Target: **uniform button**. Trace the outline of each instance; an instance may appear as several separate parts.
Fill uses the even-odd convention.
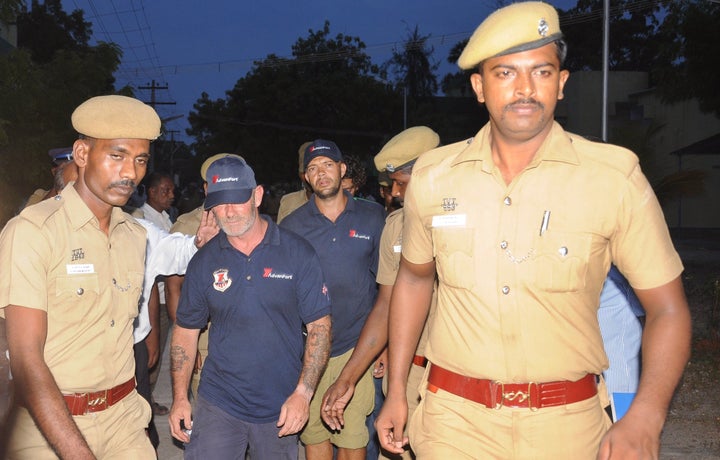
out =
[[[246,278],[248,281],[251,280],[251,275],[248,275]]]
[[[62,199],[61,195],[57,195],[53,198],[57,201],[58,201]]]
[[[79,295],[83,295],[84,291],[84,289],[82,288],[78,288],[76,292],[78,296]]]
[[[114,319],[110,321],[110,327],[114,327],[115,324]]]
[[[508,196],[506,196],[503,201],[503,202],[506,206],[510,206],[512,203],[512,201],[510,197]]]
[[[508,245],[507,241],[502,241],[500,244],[500,248],[502,249],[506,249],[508,246]]]
[[[568,248],[563,246],[558,249],[559,254],[563,257],[565,257],[568,253]]]
[[[336,239],[334,236],[332,240],[334,243],[336,240]]]
[[[502,289],[502,293],[506,295],[510,292],[510,288],[507,286],[503,286]]]

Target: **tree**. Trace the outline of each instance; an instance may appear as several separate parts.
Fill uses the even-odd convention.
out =
[[[663,12],[661,2],[639,2],[632,0],[614,0],[610,9],[610,30],[609,69],[620,71],[649,71],[653,64],[659,51],[663,45],[657,38],[657,32]],[[565,66],[571,71],[588,70],[600,70],[602,65],[603,21],[603,0],[578,0],[576,6],[566,11],[559,10],[561,27],[568,45],[568,55]]]
[[[91,24],[84,21],[82,10],[76,10],[68,15],[62,8],[61,0],[47,0],[41,5],[38,0],[32,0],[32,9],[18,16],[18,47],[31,50],[33,61],[40,63],[49,63],[57,50],[68,50],[81,51],[87,48],[92,32]]]
[[[76,136],[69,119],[74,108],[88,98],[96,95],[115,93],[113,74],[120,63],[121,51],[115,44],[100,43],[96,46],[88,46],[86,40],[73,43],[66,48],[56,48],[50,54],[20,47],[0,57],[0,156],[0,168],[4,173],[0,178],[3,195],[0,224],[4,223],[16,210],[33,189],[50,183],[48,149],[70,145]],[[18,19],[18,34],[28,36],[28,28],[36,32],[38,25],[29,19],[36,18],[40,24],[46,24],[53,19],[64,15],[53,9],[54,2],[48,2],[49,10],[41,8],[46,14],[40,15],[34,12],[22,12]],[[80,18],[82,23],[82,11],[75,11],[71,16]],[[58,28],[63,29],[63,22],[58,22]],[[74,37],[74,33],[68,32],[69,36]],[[39,61],[33,58],[40,55]]]
[[[397,90],[407,90],[407,95],[413,98],[433,96],[437,91],[438,87],[437,79],[434,73],[439,68],[439,63],[432,63],[432,54],[435,48],[427,46],[427,40],[431,35],[421,36],[417,24],[412,33],[409,33],[407,39],[403,44],[403,51],[393,50],[393,57],[382,66],[395,76],[394,84]]]
[[[456,96],[471,96],[473,92],[469,82],[469,78],[472,71],[468,71],[458,70],[457,72],[446,74],[442,80],[441,87],[444,94]],[[456,64],[462,52],[469,40],[469,38],[457,43],[450,51],[448,55],[447,61],[452,64]]]
[[[720,94],[715,86],[720,79],[720,53],[715,49],[715,45],[720,42],[720,6],[717,2],[688,0],[681,2],[669,2],[665,19],[660,28],[658,35],[664,45],[660,50],[652,73],[654,80],[658,82],[658,89],[664,101],[671,103],[697,97],[701,111],[711,112],[720,117]]]
[[[0,26],[2,22],[7,23],[12,23],[16,21],[17,16],[22,10],[25,3],[23,0],[0,0]]]
[[[379,69],[365,52],[365,44],[358,38],[341,34],[331,37],[329,21],[321,30],[309,30],[307,37],[298,39],[292,46],[292,58],[281,58],[274,54],[254,63],[253,68],[228,91],[223,99],[212,100],[204,93],[195,104],[188,118],[190,125],[188,134],[195,137],[194,149],[202,157],[221,152],[234,152],[244,156],[253,167],[260,182],[294,181],[297,176],[297,147],[305,141],[317,138],[333,139],[344,152],[357,154],[363,157],[376,153],[388,134],[402,130],[401,99],[393,89],[378,78]]]

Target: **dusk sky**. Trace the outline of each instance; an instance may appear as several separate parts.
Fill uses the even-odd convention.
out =
[[[167,123],[167,129],[179,132],[171,134],[177,140],[192,141],[184,132],[187,125],[187,115],[204,90],[213,99],[222,98],[238,79],[246,75],[255,60],[259,60],[272,53],[282,57],[290,57],[292,44],[300,37],[308,37],[308,30],[321,30],[325,20],[330,20],[331,37],[339,33],[359,37],[367,46],[366,50],[376,64],[381,64],[391,57],[393,48],[401,49],[403,41],[417,24],[421,35],[431,35],[428,44],[434,48],[434,61],[439,62],[438,81],[447,73],[456,71],[457,67],[447,63],[447,54],[454,44],[470,36],[479,23],[501,2],[494,0],[284,0],[267,1],[204,0],[62,0],[66,12],[78,9],[85,10],[85,19],[93,24],[93,41],[113,41],[123,48],[124,56],[117,78],[116,87],[129,84],[136,89],[136,97],[149,102],[152,92],[138,88],[149,86],[154,79],[157,86],[168,86],[167,90],[156,90],[156,102],[176,102],[176,105],[156,105],[161,118],[182,117]],[[551,5],[564,9],[574,6],[577,0],[550,0]]]

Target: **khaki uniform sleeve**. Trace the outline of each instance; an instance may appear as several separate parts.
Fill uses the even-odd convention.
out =
[[[633,287],[639,289],[648,289],[661,286],[673,280],[682,273],[683,267],[679,256],[675,250],[660,206],[651,186],[637,165],[629,175],[627,188],[620,210],[618,230],[611,242],[611,254],[614,262]]]
[[[421,214],[423,202],[423,176],[417,175],[415,170],[412,179],[406,191],[404,203],[404,212],[402,255],[410,262],[416,264],[422,264],[431,262],[434,258],[434,253],[431,229],[428,223],[428,217]]]

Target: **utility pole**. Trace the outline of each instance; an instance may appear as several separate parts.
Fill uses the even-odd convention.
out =
[[[169,88],[168,85],[161,86],[157,84],[153,79],[150,86],[139,86],[138,89],[143,90],[151,90],[151,96],[150,101],[143,101],[155,109],[157,105],[175,105],[176,102],[157,101],[156,96],[156,90],[166,90]],[[153,171],[155,166],[155,157],[154,153],[155,147],[155,143],[151,143],[151,152],[150,163],[148,169],[149,172]],[[162,119],[161,122],[165,122]]]
[[[152,80],[151,86],[139,86],[138,89],[145,90],[151,90],[151,99],[149,102],[145,101],[145,103],[155,108],[156,105],[175,105],[177,102],[161,102],[156,100],[156,90],[166,90],[170,88],[166,85],[162,86],[157,85],[155,80]]]

